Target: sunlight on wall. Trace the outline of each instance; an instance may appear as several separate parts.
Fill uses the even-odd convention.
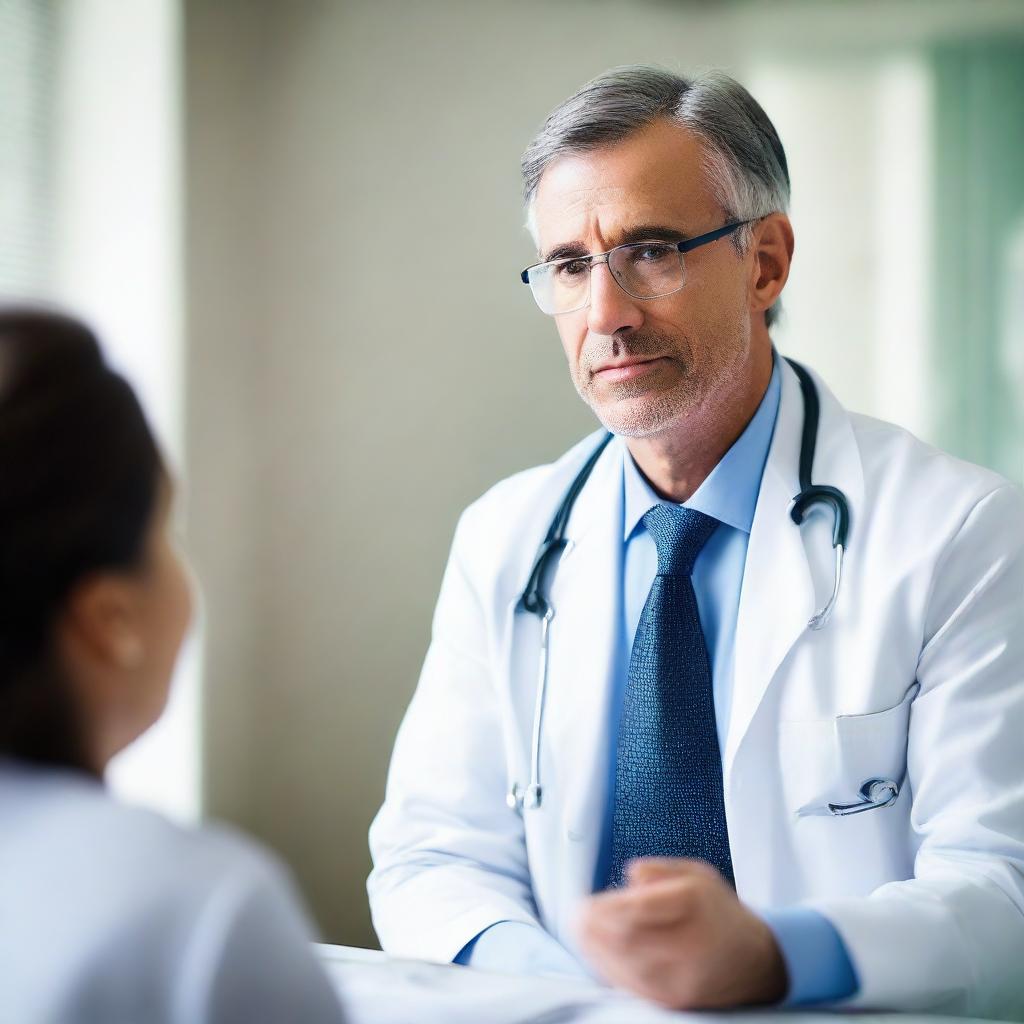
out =
[[[878,61],[764,63],[753,66],[745,81],[771,116],[786,148],[793,188],[792,214],[797,246],[777,338],[780,349],[815,366],[847,407],[896,422],[927,438],[931,432],[926,369],[929,357],[928,293],[930,88],[927,70],[921,59],[907,54]]]
[[[930,76],[920,56],[890,59],[879,68],[875,101],[877,123],[876,146],[872,171],[876,196],[874,221],[869,225],[875,257],[875,332],[873,341],[872,378],[874,414],[901,425],[927,440],[934,440],[934,403],[929,394],[932,304],[929,254],[933,245],[931,139],[932,98]]]
[[[179,90],[179,8],[173,0],[126,4],[113,0],[79,0],[62,8],[57,106],[55,268],[52,296],[95,326],[111,359],[134,384],[172,465],[179,464],[184,440],[181,336]],[[180,661],[170,705],[162,721],[112,762],[107,776],[113,788],[126,799],[153,805],[183,821],[198,816],[200,794],[198,659],[194,640]]]

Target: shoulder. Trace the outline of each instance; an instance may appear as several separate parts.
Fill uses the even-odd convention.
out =
[[[66,773],[21,769],[0,774],[0,871],[10,884],[0,887],[0,916],[11,926],[0,932],[0,961],[16,965],[23,982],[17,996],[28,1006],[46,996],[73,1008],[99,998],[112,1019],[141,1019],[132,1008],[146,1006],[166,1008],[184,1001],[200,1006],[225,973],[226,958],[283,986],[275,964],[285,959],[315,977],[316,967],[307,944],[312,933],[287,873],[272,855],[226,827],[184,828],[153,812],[119,803],[99,784]],[[208,1019],[191,1013],[173,1019]]]
[[[339,1021],[342,1013],[335,993],[311,946],[316,932],[289,871],[270,851],[225,825],[216,824],[197,829],[171,827],[160,847],[150,851],[161,867],[135,902],[125,932],[137,934],[140,944],[158,945],[162,952],[152,967],[167,977],[168,998],[177,1009],[175,1020],[278,1020]],[[162,935],[156,944],[149,937],[156,927]]]
[[[584,438],[554,462],[524,470],[497,483],[463,511],[456,528],[449,568],[467,580],[482,600],[504,606],[518,587],[525,581],[537,551],[558,509],[579,472],[607,433],[601,429]]]
[[[199,900],[187,926],[187,939],[182,945],[175,982],[181,1020],[300,1020],[314,1022],[339,1022],[343,1016],[336,991],[313,950],[314,929],[288,871],[271,854],[221,825],[192,834],[203,878],[215,886],[200,885]]]
[[[1024,492],[1000,475],[931,446],[900,427],[864,416],[850,415],[864,470],[864,499],[860,512],[860,549],[865,557],[855,556],[850,569],[860,570],[875,596],[888,593],[898,600],[895,606],[916,608],[923,645],[945,630],[950,638],[960,635],[948,626],[957,620],[965,627],[985,621],[987,631],[1002,631],[1012,644],[1024,603]]]
[[[256,844],[229,826],[218,824],[196,827],[179,824],[151,809],[120,802],[105,786],[72,778],[60,783],[47,783],[43,778],[34,783],[35,825],[28,830],[48,842],[47,833],[75,832],[79,835],[74,858],[86,870],[97,870],[100,863],[127,874],[122,881],[129,882],[137,872],[127,870],[132,864],[144,863],[144,870],[138,872],[144,879],[152,879],[156,873],[168,881],[171,876],[180,877],[183,884],[237,870],[272,871],[274,862],[272,857]]]
[[[197,828],[180,827],[154,815],[165,827],[159,845],[164,854],[159,859],[167,864],[167,871],[173,871],[178,887],[195,889],[197,897],[203,898],[207,892],[223,885],[225,879],[230,879],[235,887],[240,883],[251,889],[265,887],[291,887],[290,876],[282,863],[273,853],[230,826],[222,823],[209,823]]]
[[[138,907],[152,913],[156,906],[195,908],[228,878],[245,880],[249,885],[280,884],[287,875],[274,856],[229,827],[216,825],[199,828],[184,827],[151,810],[120,803],[105,787],[75,773],[38,768],[20,767],[0,772],[0,866],[6,877],[19,876],[19,891],[75,890],[83,919],[93,913],[96,926],[133,915]]]
[[[497,524],[512,524],[526,517],[535,518],[545,509],[555,510],[575,477],[605,436],[606,431],[601,427],[578,442],[555,461],[523,470],[498,482],[467,508],[460,518],[459,530],[465,534],[474,535]]]
[[[122,847],[121,868],[130,874],[138,890],[135,901],[141,922],[148,911],[179,927],[182,937],[200,929],[230,931],[234,921],[253,903],[301,917],[308,938],[312,930],[305,921],[300,899],[287,868],[272,852],[226,824],[212,822],[196,828],[179,826],[152,812],[125,807],[121,823]],[[128,867],[128,861],[138,858],[146,865],[145,876],[139,876]]]
[[[945,527],[945,532],[956,533],[971,515],[1010,517],[1003,525],[1024,544],[1024,492],[994,471],[959,458],[923,441],[902,427],[865,415],[850,413],[849,417],[858,448],[864,473],[867,503],[878,503],[920,526],[920,522],[928,522],[932,531]]]

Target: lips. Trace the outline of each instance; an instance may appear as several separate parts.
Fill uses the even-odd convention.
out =
[[[659,364],[663,361],[665,357],[655,357],[650,359],[628,360],[604,365],[593,372],[594,378],[604,381],[614,382],[634,379],[652,371]]]

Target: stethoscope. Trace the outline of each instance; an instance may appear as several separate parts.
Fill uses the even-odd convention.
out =
[[[525,790],[514,781],[505,797],[508,807],[518,810],[540,808],[542,801],[540,774],[541,742],[548,676],[548,657],[551,625],[555,611],[545,591],[545,583],[550,594],[549,570],[554,570],[568,542],[565,532],[574,505],[600,457],[614,436],[607,432],[584,464],[568,489],[537,552],[531,573],[516,609],[539,616],[541,623],[540,652],[531,742],[530,782]],[[835,552],[835,566],[832,592],[826,604],[809,619],[808,628],[819,631],[830,619],[838,599],[849,526],[849,505],[842,491],[832,486],[811,484],[811,474],[814,460],[820,411],[820,403],[816,387],[810,375],[802,365],[787,357],[787,361],[797,375],[802,393],[804,412],[799,458],[799,482],[801,490],[789,505],[789,516],[799,528],[811,506],[818,504],[829,506],[833,517],[832,545]],[[835,813],[853,813],[853,809],[837,806]],[[857,804],[857,810],[869,809]]]

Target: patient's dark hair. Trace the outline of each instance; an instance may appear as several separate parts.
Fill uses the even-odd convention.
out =
[[[0,756],[88,768],[74,706],[54,649],[54,626],[74,585],[96,571],[132,569],[140,564],[163,470],[158,448],[134,393],[126,381],[106,364],[95,336],[85,325],[69,317],[42,309],[0,307]]]

